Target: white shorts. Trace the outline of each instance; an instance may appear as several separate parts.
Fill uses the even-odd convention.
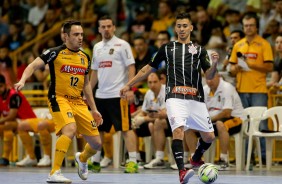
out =
[[[212,132],[214,131],[212,122],[211,122],[209,114],[205,103],[196,101],[194,100],[187,100],[175,98],[171,98],[166,100],[166,104],[167,114],[172,131],[173,131],[177,128],[183,126],[185,131],[188,129],[193,129],[204,132]]]

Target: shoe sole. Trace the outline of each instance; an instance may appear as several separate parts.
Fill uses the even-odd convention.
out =
[[[80,174],[79,169],[80,171],[79,164],[76,157],[75,156],[75,161],[77,165],[77,172],[79,176],[82,180],[87,180],[87,178],[85,178]]]
[[[193,169],[189,169],[191,170],[187,170],[189,171],[185,174],[182,184],[187,184],[189,180],[195,173]]]
[[[166,169],[166,166],[159,166],[151,167],[147,167],[143,166],[145,170],[146,169]]]
[[[71,181],[67,182],[67,181],[62,182],[56,181],[45,181],[48,183],[68,183],[69,184],[73,182]]]

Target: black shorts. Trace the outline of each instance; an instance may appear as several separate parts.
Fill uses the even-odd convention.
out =
[[[95,98],[95,102],[98,110],[101,114],[103,119],[103,124],[98,127],[99,131],[110,132],[110,130],[113,124],[115,131],[126,131],[131,129],[131,118],[130,114],[129,107],[126,101],[120,98],[103,99]]]
[[[149,125],[149,122],[146,122],[142,124],[141,123],[140,127],[135,130],[138,137],[144,137],[151,136],[151,133],[150,133],[148,125]],[[165,136],[168,137],[172,137],[172,132],[168,119],[166,119],[167,123],[167,127],[169,128],[165,129]]]
[[[229,135],[232,135],[237,133],[241,131],[241,128],[242,124],[241,120],[238,119],[240,118],[236,118],[232,117],[230,118],[225,118],[221,120],[219,121],[221,121],[225,124],[229,124],[228,127],[228,131]],[[218,132],[216,127],[215,122],[213,122],[214,132],[215,136],[218,136]],[[230,122],[234,122],[235,123],[230,123]],[[231,126],[229,125],[232,124]]]

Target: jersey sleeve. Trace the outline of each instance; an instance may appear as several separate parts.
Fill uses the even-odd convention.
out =
[[[11,96],[9,104],[11,109],[18,109],[20,106],[22,102],[22,100],[20,96],[21,95],[15,94]]]
[[[266,41],[265,43],[264,41],[263,56],[263,62],[273,62],[273,54],[272,49],[270,44]]]
[[[144,97],[144,100],[142,106],[142,111],[145,112],[146,112],[148,106],[149,100],[148,102],[149,94],[148,96],[149,92],[150,91],[147,91]]]
[[[233,64],[237,64],[238,61],[236,60],[238,59],[237,56],[237,48],[238,48],[237,44],[235,44],[232,50],[231,55],[229,59],[229,63]]]
[[[154,55],[149,63],[150,66],[156,69],[158,69],[159,64],[163,61],[167,59],[165,58],[166,54],[166,51],[165,53],[166,48],[166,44],[165,44],[163,45],[162,45],[155,55]]]
[[[234,104],[232,103],[234,103],[234,99],[233,95],[235,91],[235,89],[233,90],[234,89],[230,86],[231,87],[226,87],[224,88],[224,92],[221,94],[223,95],[222,98],[223,102],[222,103],[222,109],[233,109]]]
[[[204,72],[211,67],[211,62],[209,58],[209,56],[206,50],[207,49],[202,48],[200,54],[199,58],[201,63],[201,68],[202,68]]]
[[[54,61],[58,55],[59,51],[60,51],[59,48],[60,47],[55,47],[57,48],[52,48],[48,49],[42,53],[39,57],[43,60],[45,64],[47,64]]]
[[[121,53],[121,57],[124,62],[126,66],[128,66],[132,64],[135,64],[135,62],[132,51],[130,45],[126,42],[124,42],[122,46]]]
[[[85,70],[85,75],[87,75],[89,73],[91,65],[91,61],[89,55],[83,51],[81,49],[81,51],[86,57],[88,65],[86,71]]]

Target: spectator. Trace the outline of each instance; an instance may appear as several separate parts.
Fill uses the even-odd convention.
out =
[[[7,41],[7,45],[8,45],[10,50],[13,51],[20,47],[21,46],[23,42],[23,38],[20,32],[21,27],[20,26],[19,24],[11,23],[9,25],[9,33],[6,43]]]
[[[276,56],[274,62],[274,69],[271,73],[271,78],[269,82],[267,83],[267,87],[275,87],[277,89],[281,86],[282,72],[282,34],[279,34],[276,39],[275,42],[275,54]]]
[[[237,78],[236,88],[238,92],[242,102],[244,108],[255,106],[267,106],[267,98],[268,98],[266,82],[266,76],[267,72],[271,72],[273,69],[273,56],[271,47],[269,43],[264,39],[258,35],[259,23],[258,17],[253,13],[246,13],[243,18],[243,25],[245,37],[236,43],[233,48],[230,59],[230,65],[231,63],[230,72]],[[262,155],[263,163],[265,163],[265,141],[262,137],[261,141]],[[267,121],[262,121],[260,124],[260,130],[268,130],[268,126]]]
[[[9,157],[13,147],[14,132],[18,131],[17,130],[18,126],[17,118],[21,121],[31,118],[36,118],[36,117],[30,105],[27,100],[21,92],[18,92],[14,89],[7,87],[5,77],[0,74],[0,116],[1,114],[0,123],[0,135],[4,136],[3,154],[0,160],[0,166],[9,166]],[[29,144],[31,140],[28,136],[25,140],[24,144]],[[35,156],[32,159],[34,160],[36,156],[32,152],[30,156]],[[28,150],[30,150],[31,152],[32,148]]]
[[[39,24],[43,19],[47,11],[48,7],[48,2],[47,4],[46,0],[36,0],[36,5],[29,10],[28,17],[28,22],[32,23],[33,26],[38,26]]]
[[[0,74],[4,76],[5,77],[6,85],[11,88],[16,81],[16,76],[13,69],[13,62],[9,56],[9,48],[5,46],[0,46]]]
[[[259,35],[261,35],[262,36],[265,31],[265,29],[268,23],[272,18],[274,15],[275,11],[272,5],[273,0],[262,0],[260,1],[261,3],[261,11],[259,21],[260,28],[259,29]]]

